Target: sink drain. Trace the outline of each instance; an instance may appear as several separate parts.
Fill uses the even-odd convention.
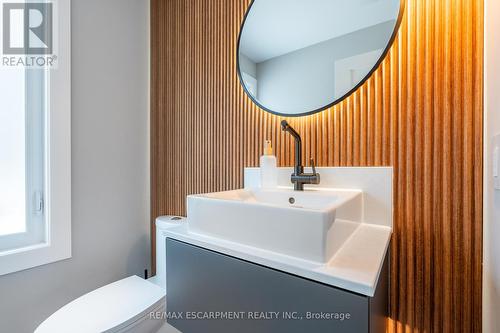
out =
[[[295,199],[292,197],[290,197],[288,201],[289,201],[290,204],[294,204],[295,203]]]

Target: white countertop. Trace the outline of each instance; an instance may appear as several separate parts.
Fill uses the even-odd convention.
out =
[[[164,231],[167,237],[251,262],[333,286],[371,297],[374,296],[379,276],[387,253],[392,231],[391,227],[371,224],[361,224],[329,262],[325,264],[300,259],[285,255],[208,236],[193,233],[189,231],[187,223],[180,226]]]

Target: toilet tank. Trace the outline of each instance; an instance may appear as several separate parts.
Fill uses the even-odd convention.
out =
[[[177,216],[161,216],[156,219],[156,278],[157,284],[166,289],[166,249],[165,251],[166,240],[165,231],[174,227],[176,227],[185,222],[186,218]]]

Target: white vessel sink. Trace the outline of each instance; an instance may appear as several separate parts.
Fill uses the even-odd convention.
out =
[[[328,262],[359,225],[362,220],[362,192],[355,190],[309,190],[298,192],[286,189],[267,190],[261,189],[243,189],[230,191],[188,196],[188,210],[187,215],[189,232],[218,238],[315,262]]]

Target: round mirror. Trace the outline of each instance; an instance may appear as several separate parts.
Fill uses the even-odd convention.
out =
[[[384,58],[395,37],[403,12],[403,0],[254,0],[247,12],[240,33],[238,44],[238,73],[242,84],[246,92],[257,105],[268,112],[285,116],[302,116],[312,114],[333,106],[347,97],[366,81]]]

